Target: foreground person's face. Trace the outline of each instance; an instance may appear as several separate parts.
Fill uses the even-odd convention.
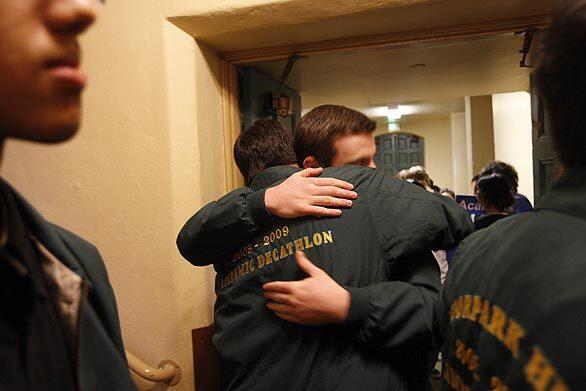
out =
[[[374,160],[376,149],[374,134],[369,132],[369,133],[348,134],[337,138],[334,143],[334,148],[335,154],[332,160],[332,166],[351,165],[356,165],[376,168]]]
[[[77,39],[95,20],[95,0],[0,0],[0,138],[12,137],[44,142],[56,142],[68,139],[74,135],[79,126],[81,107],[81,93],[86,83],[86,76],[79,70],[80,58],[80,51]]]

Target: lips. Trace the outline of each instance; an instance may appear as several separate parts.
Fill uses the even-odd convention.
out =
[[[52,78],[53,78],[59,83],[68,86],[80,89],[84,88],[87,82],[87,77],[79,68],[80,64],[79,55],[75,53],[70,55],[54,58],[46,62],[45,66]]]

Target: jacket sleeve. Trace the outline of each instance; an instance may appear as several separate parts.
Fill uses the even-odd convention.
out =
[[[265,207],[264,198],[266,189],[254,192],[249,188],[244,187],[230,192],[219,200],[207,204],[188,220],[179,233],[177,239],[177,244],[179,251],[184,258],[196,266],[203,266],[211,264],[220,256],[244,244],[259,230],[272,221],[272,216]]]
[[[371,218],[377,228],[383,261],[389,271],[389,281],[361,288],[348,288],[351,295],[351,306],[346,324],[355,329],[358,340],[369,348],[383,352],[402,350],[407,351],[416,347],[431,348],[437,331],[436,316],[440,290],[439,267],[431,251],[453,247],[473,231],[473,225],[466,211],[455,202],[443,196],[432,193],[404,181],[398,181],[379,171],[367,194]]]
[[[380,173],[383,184],[374,189],[370,188],[368,193],[371,216],[378,231],[384,260],[390,262],[400,259],[405,260],[425,250],[429,251],[452,248],[457,245],[475,229],[467,212],[457,202],[439,194],[431,193],[408,182],[395,180]]]
[[[436,331],[435,318],[439,297],[440,288],[439,271],[438,266],[431,252],[427,251],[418,254],[405,262],[398,263],[391,281],[383,282],[360,288],[345,288],[351,293],[351,303],[349,313],[345,325],[354,330],[358,342],[370,350],[381,353],[385,353],[430,348]]]

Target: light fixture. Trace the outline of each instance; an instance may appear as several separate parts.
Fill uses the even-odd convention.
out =
[[[393,121],[401,119],[402,115],[398,105],[390,105],[388,108],[387,113],[387,117],[389,121]]]
[[[405,115],[409,115],[414,113],[415,106],[411,105],[403,105],[391,104],[393,105],[373,107],[363,110],[364,114],[371,118],[377,118],[386,117],[390,121],[395,121],[401,119],[401,117]]]
[[[417,114],[417,106],[412,104],[408,105],[398,105],[398,109],[402,116]]]

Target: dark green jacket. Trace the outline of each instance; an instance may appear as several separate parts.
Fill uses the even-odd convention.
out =
[[[125,355],[114,292],[109,281],[106,269],[98,250],[91,244],[74,234],[47,221],[21,196],[11,188],[17,202],[20,213],[28,228],[36,238],[52,255],[84,280],[89,290],[86,298],[81,305],[81,320],[77,331],[81,333],[77,338],[79,355],[76,360],[77,370],[81,375],[81,391],[130,391],[136,389],[130,377]]]
[[[490,389],[491,385],[501,384],[511,390],[583,390],[586,386],[586,285],[586,259],[585,255],[586,233],[586,169],[572,170],[545,195],[534,212],[526,213],[504,219],[470,236],[460,247],[453,262],[444,288],[441,308],[442,328],[445,336],[444,359],[444,388],[449,389],[463,389],[466,385],[474,389]]]
[[[345,211],[339,219],[309,218],[286,220],[272,218],[264,208],[264,192],[240,189],[207,206],[189,220],[179,235],[178,245],[182,255],[196,265],[214,264],[216,270],[215,345],[219,354],[221,390],[385,390],[418,389],[425,388],[434,319],[440,286],[438,266],[430,250],[451,247],[473,230],[466,212],[455,202],[369,168],[347,166],[326,169],[323,175],[335,177],[353,183],[359,196],[351,209]],[[262,283],[277,280],[299,280],[304,276],[295,263],[293,253],[302,249],[316,265],[324,270],[351,293],[351,306],[348,318],[344,326],[305,327],[284,321],[267,311],[262,293]],[[257,174],[252,188],[261,189],[294,173],[291,167],[276,167]]]

